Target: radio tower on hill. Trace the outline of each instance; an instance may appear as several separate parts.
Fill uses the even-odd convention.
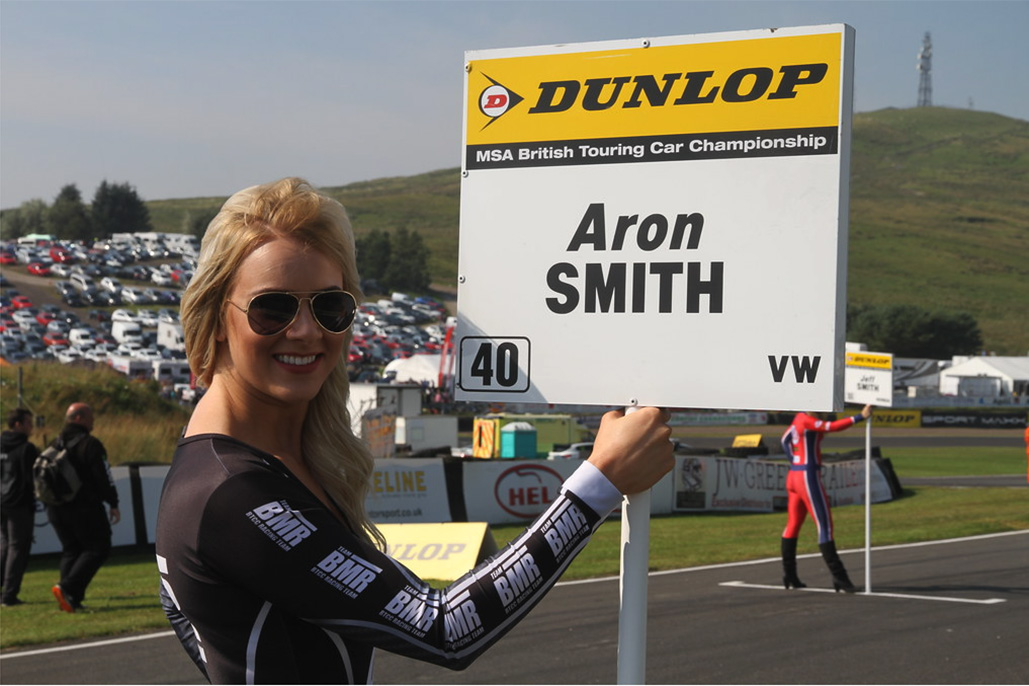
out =
[[[922,47],[918,54],[918,61],[916,67],[920,74],[917,107],[928,107],[932,105],[931,63],[932,59],[932,46],[930,33],[926,31],[923,41]]]

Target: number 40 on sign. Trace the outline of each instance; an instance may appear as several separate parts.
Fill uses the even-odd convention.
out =
[[[464,391],[482,391],[522,393],[528,390],[530,382],[530,341],[524,337],[485,337],[469,336],[461,339],[459,358],[461,362],[457,384]]]

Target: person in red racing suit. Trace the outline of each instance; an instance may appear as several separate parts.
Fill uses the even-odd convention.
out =
[[[181,319],[191,369],[206,391],[191,415],[164,483],[157,521],[156,546],[162,605],[181,643],[208,680],[214,683],[368,683],[376,647],[456,669],[465,667],[510,629],[543,597],[623,495],[646,491],[674,466],[667,411],[645,407],[629,415],[610,411],[602,418],[591,457],[574,472],[545,512],[507,547],[443,590],[435,590],[384,552],[386,543],[363,507],[375,468],[370,449],[354,435],[346,403],[349,390],[345,355],[360,293],[353,234],[343,207],[298,178],[243,190],[228,199],[205,233],[197,268],[183,297]]]
[[[819,548],[833,578],[834,590],[851,593],[857,590],[849,578],[835,546],[831,509],[821,478],[822,457],[820,447],[825,433],[845,430],[871,415],[871,405],[866,405],[860,414],[830,422],[812,413],[799,412],[781,439],[784,452],[792,463],[787,478],[788,520],[780,542],[784,573],[783,581],[785,588],[802,588],[806,586],[797,576],[796,565],[797,539],[808,512],[814,517],[818,530]]]

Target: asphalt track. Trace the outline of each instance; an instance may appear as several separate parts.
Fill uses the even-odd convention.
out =
[[[825,566],[817,556],[801,556],[798,569],[809,589],[788,591],[781,589],[779,560],[772,559],[651,574],[648,593],[647,684],[1026,684],[1029,675],[1029,530],[974,538],[872,549],[872,594],[833,594]],[[374,682],[380,684],[588,684],[617,682],[618,579],[607,579],[559,584],[526,619],[466,671],[456,672],[378,652]],[[8,684],[206,684],[169,631],[148,636],[5,653],[0,658],[0,682]],[[855,584],[864,584],[864,550],[842,553]]]

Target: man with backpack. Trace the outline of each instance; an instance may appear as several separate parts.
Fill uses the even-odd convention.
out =
[[[33,412],[24,408],[17,408],[10,411],[7,417],[7,429],[0,434],[0,572],[3,589],[0,605],[5,607],[19,605],[23,602],[18,597],[31,552],[36,504],[33,486],[33,464],[40,451],[29,439],[33,430]]]
[[[119,523],[118,495],[108,464],[106,450],[101,441],[90,434],[94,425],[94,412],[86,403],[72,403],[66,414],[66,423],[54,444],[58,449],[68,448],[68,455],[78,474],[82,486],[68,503],[47,506],[48,518],[62,546],[59,583],[51,589],[62,611],[73,612],[81,609],[87,587],[108,556],[111,546],[111,525]],[[110,513],[105,509],[104,502],[110,506]]]

